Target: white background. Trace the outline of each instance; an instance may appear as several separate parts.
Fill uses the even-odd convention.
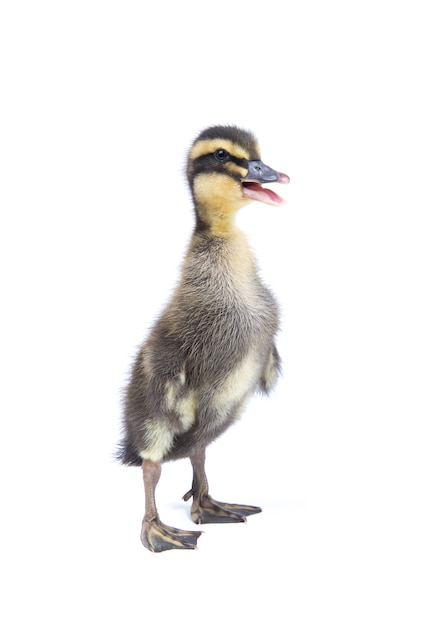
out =
[[[429,38],[425,2],[342,1],[258,2],[137,2],[127,1],[21,2],[3,1],[0,13],[1,111],[1,509],[2,624],[181,624],[424,625],[430,624],[429,591],[429,267],[429,110]],[[185,152],[199,130],[214,123],[233,123],[252,129],[259,138],[264,162],[291,175],[291,185],[275,189],[287,199],[282,209],[254,203],[239,215],[259,259],[263,276],[277,295],[283,311],[283,330],[279,337],[285,375],[271,399],[255,398],[241,421],[208,450],[208,473],[214,498],[261,505],[265,511],[242,525],[207,526],[198,551],[151,554],[140,545],[139,535],[144,503],[140,469],[119,467],[111,460],[119,432],[121,393],[134,352],[171,291],[194,223],[183,171]],[[160,514],[165,523],[190,528],[189,505],[180,501],[192,478],[189,463],[166,464],[158,491]]]

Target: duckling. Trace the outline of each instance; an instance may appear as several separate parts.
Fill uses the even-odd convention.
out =
[[[211,497],[205,470],[205,449],[239,417],[251,395],[259,390],[267,394],[273,388],[280,371],[280,358],[275,343],[279,322],[278,306],[273,295],[260,279],[255,259],[245,236],[234,222],[238,210],[253,200],[277,206],[285,202],[272,190],[262,187],[262,183],[289,183],[289,177],[270,168],[261,161],[258,144],[252,133],[233,126],[213,126],[200,133],[188,151],[187,174],[195,212],[195,227],[183,264],[178,286],[137,354],[125,396],[124,433],[118,456],[123,465],[142,465],[145,494],[145,513],[142,524],[141,541],[150,551],[159,552],[171,549],[195,549],[201,532],[170,527],[160,520],[156,505],[155,493],[163,462],[184,458],[190,458],[193,471],[192,488],[184,495],[184,501],[192,498],[191,517],[196,524],[246,521],[246,517],[261,512],[260,507],[219,502]]]

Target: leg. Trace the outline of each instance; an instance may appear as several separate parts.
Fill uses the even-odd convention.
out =
[[[193,477],[192,488],[184,495],[184,500],[188,500],[193,495],[193,502],[191,510],[191,515],[194,522],[198,524],[205,523],[212,523],[245,522],[247,516],[261,512],[261,508],[253,506],[223,503],[215,500],[209,496],[208,489],[208,483],[204,467],[205,463],[205,450],[203,449],[190,457],[193,468]]]
[[[153,462],[145,459],[142,464],[146,503],[145,510],[145,515],[142,523],[141,540],[144,546],[153,552],[159,552],[171,549],[195,549],[200,532],[180,530],[166,525],[160,521],[156,507],[155,500],[155,489],[161,474],[161,464]]]

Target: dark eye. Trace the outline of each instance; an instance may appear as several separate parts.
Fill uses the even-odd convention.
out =
[[[215,157],[218,161],[223,162],[227,161],[229,157],[229,153],[225,150],[223,149],[219,149],[215,151]]]

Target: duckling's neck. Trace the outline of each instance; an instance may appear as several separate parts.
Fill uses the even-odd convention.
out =
[[[243,290],[249,279],[255,277],[256,267],[254,255],[244,232],[239,228],[235,226],[222,234],[216,234],[217,229],[202,229],[196,228],[190,243],[185,265],[195,273],[197,267],[200,274],[211,277],[208,284],[216,286],[222,284],[222,291],[229,285],[241,286],[239,290]]]
[[[210,211],[211,212],[197,209],[196,231],[204,233],[209,236],[216,237],[229,238],[236,235],[239,230],[236,225],[236,212],[226,212],[222,210],[217,210],[212,208]]]

